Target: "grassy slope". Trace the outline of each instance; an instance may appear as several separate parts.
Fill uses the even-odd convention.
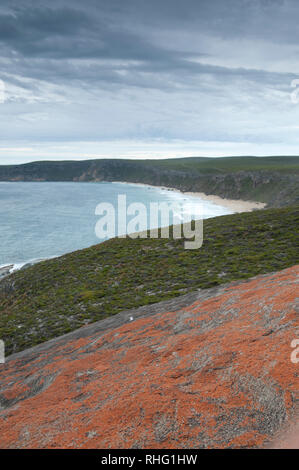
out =
[[[204,221],[204,245],[198,250],[184,250],[183,240],[153,239],[113,239],[101,244],[40,263],[23,271],[18,272],[0,282],[0,337],[5,340],[7,354],[21,350],[75,329],[87,323],[92,322],[126,309],[160,301],[200,288],[205,288],[235,280],[282,269],[299,262],[296,243],[298,230],[298,208],[271,209],[242,214],[224,216]]]
[[[179,170],[184,169],[209,172],[213,173],[222,172],[254,171],[260,170],[277,171],[282,171],[287,172],[292,171],[299,172],[299,158],[295,156],[289,156],[281,157],[277,156],[269,157],[248,157],[244,156],[242,157],[220,157],[216,158],[194,157],[157,160],[145,160],[143,164],[159,166],[161,168],[166,168]]]

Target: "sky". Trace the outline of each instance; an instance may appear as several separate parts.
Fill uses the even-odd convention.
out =
[[[263,155],[299,155],[299,0],[83,0],[33,0],[1,0],[0,9],[0,164],[10,164],[41,160],[55,160],[101,158],[161,158],[191,156]]]

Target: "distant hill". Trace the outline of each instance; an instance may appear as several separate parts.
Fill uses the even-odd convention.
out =
[[[211,158],[197,157],[177,159],[151,160],[137,160],[109,159],[78,161],[45,161],[35,162],[19,165],[0,165],[0,181],[119,181],[136,182],[162,186],[173,187],[183,191],[197,191],[216,195],[227,198],[253,200],[267,203],[269,207],[280,207],[297,203],[299,199],[299,157],[277,156],[273,157],[237,157]]]

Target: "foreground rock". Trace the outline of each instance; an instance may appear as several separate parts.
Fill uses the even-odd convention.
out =
[[[259,447],[267,445],[274,438],[278,447],[280,429],[287,433],[288,422],[294,422],[298,384],[298,365],[291,361],[291,342],[298,333],[298,317],[295,310],[297,266],[275,274],[262,276],[247,281],[202,291],[166,302],[122,313],[8,358],[6,365],[0,365],[0,400],[1,448],[172,448]]]

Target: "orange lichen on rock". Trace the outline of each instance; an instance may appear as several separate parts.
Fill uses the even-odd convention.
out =
[[[295,413],[298,387],[298,365],[292,362],[290,344],[298,330],[298,317],[296,313],[296,279],[299,268],[295,266],[281,272],[198,292],[188,303],[188,296],[136,310],[122,313],[10,357],[4,365],[0,365],[0,448],[190,448],[261,447],[270,441]]]

